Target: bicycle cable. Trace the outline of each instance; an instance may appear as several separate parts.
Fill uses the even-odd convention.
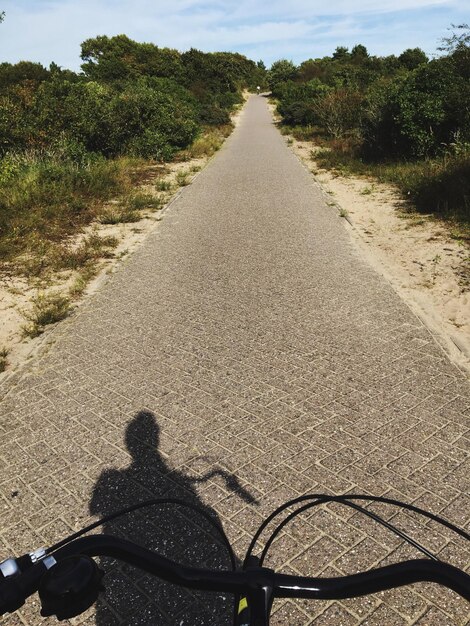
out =
[[[100,526],[122,516],[150,506],[176,504],[190,509],[202,515],[212,526],[218,532],[229,555],[232,570],[236,571],[236,558],[233,549],[223,528],[212,516],[201,508],[190,503],[174,498],[160,498],[144,501],[120,510],[108,515],[72,534],[46,549],[46,554],[50,554],[67,544]]]
[[[273,519],[288,508],[309,500],[316,500],[290,514],[273,532],[276,535],[268,540],[268,549],[274,539],[286,524],[303,511],[317,505],[330,502],[337,502],[355,509],[370,517],[390,530],[422,552],[427,556],[435,560],[440,560],[424,547],[405,533],[376,514],[348,500],[363,500],[373,502],[379,502],[401,507],[427,517],[457,533],[465,539],[470,540],[470,534],[444,519],[421,508],[394,499],[381,496],[371,496],[356,494],[333,496],[326,494],[308,494],[289,501],[279,507],[265,519],[256,532],[247,550],[245,560],[250,556],[261,534]],[[261,558],[267,554],[266,545]]]
[[[346,501],[339,502],[339,503],[350,507],[366,515],[387,528],[389,530],[413,546],[424,554],[429,558],[436,561],[440,561],[440,559],[411,537],[382,518],[376,514],[354,503]],[[313,507],[329,501],[320,499],[313,502],[310,502],[293,512],[279,524],[270,536],[265,545],[260,558],[260,565],[262,565],[273,542],[282,529],[294,518],[301,513]]]

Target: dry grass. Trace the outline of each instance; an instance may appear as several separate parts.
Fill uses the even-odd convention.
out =
[[[10,351],[6,348],[1,348],[0,351],[0,373],[4,371],[5,371],[6,368],[8,364],[7,358]]]
[[[139,192],[131,194],[126,201],[126,206],[132,210],[139,210],[150,209],[157,210],[161,209],[163,205],[163,201],[160,196],[156,196],[150,193]]]
[[[47,294],[39,292],[32,302],[32,309],[23,314],[28,323],[22,327],[24,336],[33,338],[38,336],[44,332],[46,326],[53,324],[67,317],[70,311],[70,301],[68,297],[59,293]]]
[[[98,265],[95,263],[91,263],[86,265],[80,270],[73,283],[69,289],[69,296],[72,300],[77,299],[82,295],[86,288],[89,282],[97,275],[98,271]]]
[[[52,242],[40,238],[36,238],[36,245],[30,250],[16,259],[14,263],[10,264],[10,269],[15,269],[17,274],[22,274],[30,278],[48,279],[51,273],[66,270],[78,270],[91,262],[94,262],[101,258],[109,258],[113,255],[112,250],[119,242],[115,237],[99,235],[95,232],[91,232],[81,240],[78,245],[74,243],[74,238],[70,238],[62,243]]]
[[[198,136],[190,147],[181,154],[186,155],[186,159],[194,158],[198,158],[206,156],[211,156],[217,152],[221,147],[224,141],[231,133],[233,129],[233,124],[228,124],[216,128],[212,127],[205,128],[202,133]]]
[[[142,216],[137,211],[125,206],[108,206],[103,209],[98,217],[98,222],[102,224],[113,225],[123,223],[131,223],[139,221]]]
[[[181,170],[177,172],[176,177],[176,181],[179,187],[180,186],[186,186],[190,184],[191,180],[190,176],[190,172],[185,170]]]

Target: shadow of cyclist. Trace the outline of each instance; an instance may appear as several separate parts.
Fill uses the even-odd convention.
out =
[[[126,428],[126,445],[132,457],[131,465],[121,470],[111,469],[103,471],[95,486],[90,506],[91,514],[102,516],[144,500],[159,497],[177,498],[200,507],[219,522],[216,512],[200,501],[194,485],[208,480],[218,474],[225,482],[227,490],[236,491],[245,502],[255,502],[254,498],[240,486],[235,476],[219,470],[213,470],[205,477],[192,478],[170,468],[158,451],[160,429],[153,414],[149,412],[139,412]],[[193,592],[162,582],[129,566],[122,566],[110,559],[103,559],[102,563],[107,574],[105,578],[106,592],[97,603],[96,622],[97,626],[106,626],[117,623],[115,611],[126,625],[151,625],[159,624],[185,626],[231,624],[233,605],[231,596]],[[172,505],[150,507],[109,522],[103,526],[103,533],[126,537],[169,558],[188,565],[224,569],[231,568],[228,555],[216,532],[202,516],[189,509]]]

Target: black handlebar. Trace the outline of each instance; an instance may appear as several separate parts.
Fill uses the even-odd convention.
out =
[[[263,572],[263,581],[269,574],[275,597],[329,599],[342,599],[360,596],[419,582],[434,582],[449,588],[470,602],[470,576],[452,565],[443,562],[423,559],[411,560],[352,575],[335,578],[304,577],[275,573],[265,568],[250,568],[244,571],[227,571],[209,570],[183,566],[145,548],[123,539],[105,535],[96,535],[77,539],[53,554],[57,561],[76,554],[84,554],[90,556],[108,556],[124,561],[171,583],[186,587],[200,590],[239,593],[246,593],[256,581],[256,572]]]
[[[78,574],[78,580],[70,580],[74,570],[68,564],[75,559],[103,556],[111,557],[128,563],[173,584],[196,590],[232,593],[238,596],[256,597],[268,593],[271,598],[340,599],[356,597],[419,582],[434,582],[449,588],[470,602],[470,576],[453,566],[443,562],[422,559],[403,562],[352,575],[333,578],[304,577],[276,573],[272,570],[260,566],[248,567],[242,571],[209,570],[183,566],[147,549],[127,540],[107,535],[94,535],[75,539],[46,557],[58,563],[50,571],[45,559],[33,564],[14,577],[0,579],[0,615],[14,611],[22,605],[26,598],[39,590],[41,597],[40,583],[61,564],[65,564],[64,571],[77,595],[79,606],[88,607],[94,602],[101,590],[101,576],[92,579],[91,588],[79,589],[83,574]],[[60,620],[83,611],[83,607],[76,613],[67,614],[67,603],[61,608],[63,615],[55,611],[46,612],[43,593],[43,616],[56,612]],[[52,580],[52,588],[57,589],[56,582]]]

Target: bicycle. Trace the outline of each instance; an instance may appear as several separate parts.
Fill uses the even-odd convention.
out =
[[[104,589],[103,582],[104,573],[92,557],[111,557],[141,569],[165,581],[190,589],[234,594],[234,626],[268,626],[273,598],[293,598],[337,600],[371,594],[418,582],[434,582],[449,588],[470,602],[470,576],[454,566],[444,562],[407,534],[358,502],[380,502],[414,512],[442,525],[465,539],[470,541],[470,534],[446,520],[421,508],[390,498],[357,494],[340,495],[310,494],[289,501],[279,507],[262,522],[249,545],[242,567],[237,570],[235,554],[221,525],[205,511],[194,505],[175,498],[162,498],[146,501],[113,513],[69,536],[48,548],[35,551],[17,558],[9,558],[0,563],[0,615],[13,612],[23,605],[27,597],[38,592],[42,607],[40,614],[44,617],[54,615],[60,620],[73,618],[91,607]],[[319,505],[333,502],[349,507],[365,515],[386,528],[424,554],[428,558],[410,560],[338,578],[305,577],[278,573],[264,566],[264,561],[273,542],[286,525],[301,513]],[[219,534],[228,552],[233,570],[219,571],[184,566],[128,540],[108,535],[83,536],[101,525],[148,506],[178,505],[200,513]],[[255,556],[253,552],[263,532],[279,516],[289,509],[293,509],[277,525],[266,542],[260,556]]]

